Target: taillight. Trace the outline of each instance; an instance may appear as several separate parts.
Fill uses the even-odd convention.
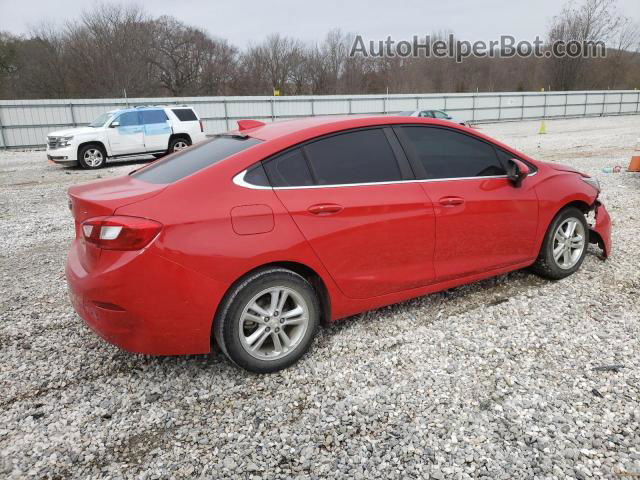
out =
[[[145,218],[124,216],[106,216],[102,217],[95,217],[82,222],[81,229],[84,240],[100,248],[110,250],[138,250],[143,248],[149,244],[158,234],[162,228],[162,224]]]
[[[204,129],[203,120],[200,119],[199,122],[200,128],[202,133],[203,131],[204,133]]]

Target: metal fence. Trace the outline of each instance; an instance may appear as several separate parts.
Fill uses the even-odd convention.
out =
[[[105,111],[137,105],[186,104],[194,107],[203,120],[207,133],[217,133],[235,128],[235,119],[255,119],[267,121],[318,115],[357,114],[385,114],[408,110],[435,109],[445,110],[454,116],[475,123],[533,119],[638,114],[640,107],[640,90],[602,91],[479,93],[439,94],[351,95],[275,97],[207,97],[47,100],[16,100],[0,101],[0,148],[32,148],[43,147],[48,132],[87,124]]]

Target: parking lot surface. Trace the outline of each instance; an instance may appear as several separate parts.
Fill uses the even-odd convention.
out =
[[[321,330],[309,354],[288,370],[272,375],[253,375],[234,367],[221,355],[157,358],[125,353],[103,342],[85,327],[69,305],[64,277],[64,258],[74,229],[67,205],[66,189],[71,185],[127,173],[141,163],[118,163],[94,172],[48,164],[42,151],[0,153],[0,477],[9,478],[370,478],[633,478],[640,474],[640,174],[602,172],[602,167],[627,166],[640,130],[640,116],[546,121],[547,135],[538,135],[539,121],[483,125],[480,130],[538,159],[569,164],[600,179],[603,199],[613,219],[613,256],[605,262],[592,245],[579,273],[555,283],[521,271],[359,315]]]

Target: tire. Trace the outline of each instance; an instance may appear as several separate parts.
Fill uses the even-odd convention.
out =
[[[184,149],[191,145],[191,141],[185,137],[175,137],[170,140],[168,148],[167,153],[168,154],[174,153]]]
[[[541,276],[553,280],[557,280],[567,277],[579,269],[585,257],[589,241],[589,229],[583,212],[574,207],[567,207],[559,212],[551,223],[547,231],[538,257],[531,270]],[[567,239],[566,232],[570,225],[574,225],[571,235]]]
[[[285,368],[297,362],[307,351],[311,345],[319,324],[321,310],[318,297],[312,285],[300,275],[283,268],[266,268],[255,272],[237,282],[225,296],[214,321],[214,336],[217,344],[223,353],[235,364],[249,371],[257,373],[271,373]],[[280,312],[277,303],[284,298],[282,292],[286,292],[286,300]],[[274,295],[277,301],[274,310],[271,305]],[[295,315],[299,308],[303,312]]]
[[[107,155],[106,157],[106,152],[103,147],[97,144],[88,144],[80,148],[78,155],[78,162],[83,169],[95,169],[102,168],[106,163]]]

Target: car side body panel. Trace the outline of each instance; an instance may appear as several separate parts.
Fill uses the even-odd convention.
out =
[[[445,223],[459,215],[458,221],[448,224],[446,237],[461,236],[454,249],[463,255],[465,242],[477,242],[487,222],[501,222],[501,229],[472,247],[478,266],[447,273],[446,238],[440,239],[441,251],[432,256],[439,245],[434,232],[439,228],[435,203],[445,191],[431,188],[429,181],[405,181],[369,189],[370,205],[359,203],[361,197],[350,199],[360,187],[350,186],[331,196],[331,188],[279,190],[268,187],[254,187],[234,183],[234,178],[259,161],[309,139],[333,132],[368,126],[407,123],[406,117],[352,117],[329,121],[316,118],[297,121],[295,129],[278,123],[241,132],[265,141],[169,185],[152,185],[134,200],[114,204],[114,214],[150,218],[163,224],[162,232],[144,250],[127,252],[104,252],[93,259],[90,268],[80,258],[84,253],[78,227],[69,255],[66,269],[73,305],[89,326],[109,341],[129,351],[165,355],[209,352],[211,329],[216,312],[232,285],[249,272],[270,264],[301,265],[317,274],[327,294],[327,320],[331,321],[390,304],[526,267],[534,262],[548,224],[563,206],[577,201],[594,206],[598,193],[575,174],[557,171],[473,130],[430,119],[414,119],[413,122],[457,128],[489,141],[538,167],[536,172],[515,189],[505,178],[474,180],[473,192],[462,191],[463,195],[472,197],[483,191],[497,191],[496,204],[483,205],[475,198],[466,212],[440,213]],[[320,223],[327,218],[311,217],[307,206],[330,201],[351,206],[345,217],[332,225]],[[600,219],[595,228],[610,251],[610,222],[603,206],[596,215]],[[134,177],[102,185],[101,197],[112,198],[108,191],[128,190],[138,182]],[[89,205],[92,186],[71,189],[79,207]],[[372,205],[389,204],[387,211],[374,211],[379,226],[369,226],[365,216]],[[519,216],[527,216],[523,231],[504,230],[506,223],[518,221]],[[417,265],[402,264],[403,247],[406,254],[421,258]],[[398,235],[380,229],[384,222],[401,225]],[[479,265],[482,246],[495,260]],[[424,218],[417,215],[420,196],[415,192],[424,193]],[[358,244],[342,249],[336,247],[339,237]],[[421,233],[414,238],[402,239],[413,227]],[[419,250],[419,238],[425,238],[424,251]],[[331,259],[322,259],[328,245]],[[519,243],[503,252],[509,242]],[[393,261],[384,260],[388,253]]]

